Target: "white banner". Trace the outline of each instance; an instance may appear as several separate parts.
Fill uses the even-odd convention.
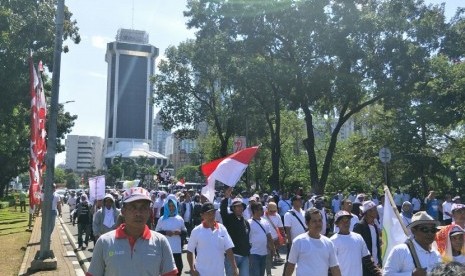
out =
[[[94,204],[96,200],[101,200],[104,198],[105,194],[105,177],[103,174],[102,176],[92,177],[94,178],[89,178],[89,200],[91,204]]]

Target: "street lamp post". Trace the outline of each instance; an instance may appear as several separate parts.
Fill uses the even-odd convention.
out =
[[[54,174],[54,170],[56,149],[57,127],[58,107],[60,76],[60,72],[64,18],[64,0],[57,0],[56,21],[56,27],[54,53],[52,80],[52,88],[51,103],[49,123],[46,162],[46,177],[44,186],[43,216],[40,246],[40,250],[37,258],[35,258],[37,270],[50,269],[56,269],[57,267],[56,260],[50,248],[51,235],[50,231],[51,229],[50,225],[56,221],[52,221],[52,201],[53,203],[52,189]],[[54,259],[51,263],[50,261],[44,262],[47,259]]]

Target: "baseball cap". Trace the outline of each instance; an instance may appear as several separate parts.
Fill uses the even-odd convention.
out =
[[[454,203],[453,205],[452,203],[451,212],[453,212],[457,210],[465,208],[465,204],[458,204]]]
[[[449,235],[449,236],[453,236],[461,234],[465,234],[464,228],[463,230],[460,226],[456,225],[450,230]]]
[[[205,213],[207,212],[214,211],[216,210],[214,206],[211,202],[207,202],[203,204],[201,208],[201,213]]]
[[[362,213],[366,213],[369,210],[376,207],[376,204],[372,201],[365,201],[361,204],[363,205],[359,207],[362,212]]]
[[[342,210],[340,211],[338,211],[335,216],[335,223],[337,223],[340,218],[344,217],[348,217],[352,218],[352,214],[346,211]]]
[[[152,202],[151,201],[151,197],[149,192],[145,189],[141,187],[133,187],[131,188],[126,190],[123,194],[123,203],[127,203],[139,200],[144,200]]]

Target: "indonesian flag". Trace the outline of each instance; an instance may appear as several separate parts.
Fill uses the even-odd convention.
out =
[[[186,179],[183,178],[179,179],[179,180],[176,184],[176,186],[183,186],[184,188],[185,184],[185,180]]]
[[[237,183],[247,167],[252,158],[253,158],[258,150],[259,146],[253,146],[255,147],[246,148],[230,155],[226,157],[214,160],[201,166],[201,171],[207,178],[207,184],[202,189],[201,193],[211,202],[213,202],[215,191],[215,182],[217,180],[229,186],[234,187]]]

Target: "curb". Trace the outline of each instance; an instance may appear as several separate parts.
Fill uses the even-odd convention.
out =
[[[69,242],[75,252],[78,259],[80,265],[85,274],[86,272],[87,274],[90,263],[88,262],[86,257],[82,251],[78,250],[78,247],[74,238],[68,227],[61,217],[59,217],[60,224],[61,224],[63,229],[65,232]]]
[[[28,245],[32,243],[33,235],[32,236],[32,231],[34,227],[35,221],[32,222],[31,234],[30,238],[27,244],[26,245],[26,249],[20,269],[18,273],[18,275],[25,275],[27,271],[27,264],[28,266],[27,260],[28,260],[31,248],[31,247]]]

